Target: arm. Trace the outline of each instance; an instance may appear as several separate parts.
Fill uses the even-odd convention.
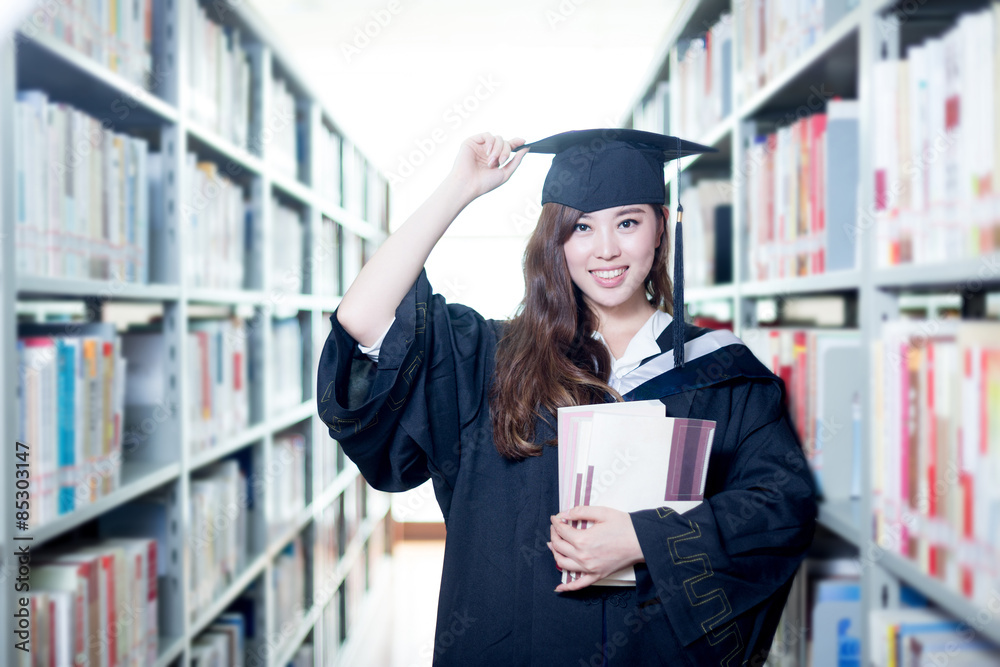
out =
[[[337,311],[338,321],[355,340],[364,345],[371,345],[390,324],[397,306],[417,278],[432,249],[456,217],[471,201],[505,183],[517,168],[526,151],[519,151],[507,162],[513,150],[524,143],[523,139],[506,140],[488,133],[482,133],[464,141],[451,171],[444,181],[398,230],[387,239],[364,267],[346,293]]]

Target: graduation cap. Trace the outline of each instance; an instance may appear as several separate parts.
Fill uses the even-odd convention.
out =
[[[554,154],[552,164],[543,184],[542,203],[558,203],[587,213],[612,207],[633,204],[665,205],[666,196],[664,166],[669,160],[717,150],[672,136],[636,130],[613,128],[569,131],[526,144],[516,149],[528,148],[535,153]],[[675,367],[682,367],[684,362],[684,325],[682,220],[683,208],[678,200],[674,236],[674,265],[673,300],[675,321],[673,343]],[[678,183],[681,169],[678,162]]]

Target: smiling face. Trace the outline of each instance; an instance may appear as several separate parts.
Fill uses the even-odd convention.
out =
[[[651,204],[614,207],[584,214],[580,218],[563,247],[569,273],[575,285],[581,290],[588,305],[604,320],[613,316],[627,316],[637,312],[652,311],[645,293],[645,281],[652,267],[663,229],[663,223]]]

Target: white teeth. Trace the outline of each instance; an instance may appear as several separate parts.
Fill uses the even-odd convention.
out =
[[[617,277],[621,275],[625,272],[625,268],[615,270],[611,271],[591,271],[594,275],[603,279],[611,279]]]

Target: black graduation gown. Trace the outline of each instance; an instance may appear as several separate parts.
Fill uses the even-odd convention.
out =
[[[396,310],[396,320],[383,341],[377,365],[364,356],[334,316],[318,369],[318,410],[330,432],[373,487],[390,492],[410,489],[431,478],[447,529],[434,652],[434,665],[763,665],[793,576],[813,536],[816,510],[813,481],[783,408],[783,385],[741,344],[727,346],[652,379],[625,395],[629,400],[662,399],[669,415],[717,421],[704,502],[682,515],[662,508],[630,514],[646,561],[638,566],[635,588],[591,587],[577,592],[556,594],[560,576],[548,547],[550,516],[558,512],[557,449],[547,445],[542,454],[516,463],[499,456],[493,442],[487,397],[502,323],[485,319],[468,307],[446,303],[422,274]],[[555,438],[551,423],[539,419],[536,436],[540,443]],[[673,322],[657,340],[670,357]],[[688,341],[709,331],[688,325]]]

